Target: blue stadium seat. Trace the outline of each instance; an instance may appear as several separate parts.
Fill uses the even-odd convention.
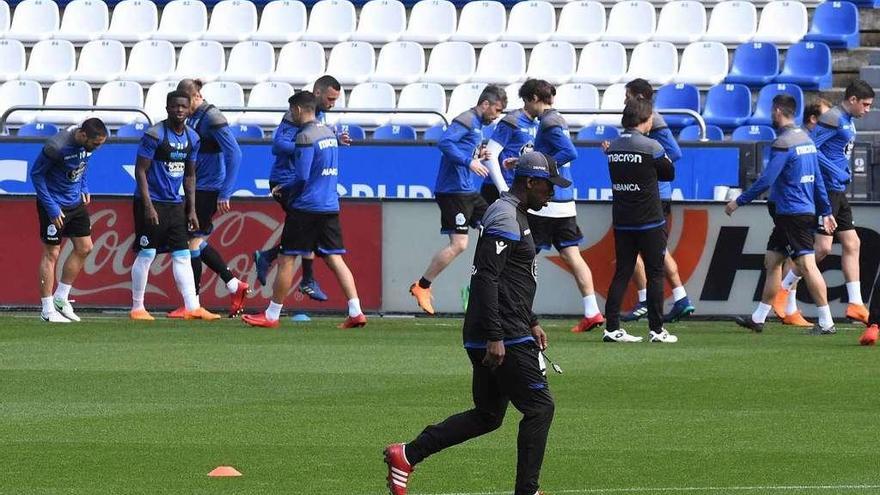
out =
[[[680,141],[699,141],[700,137],[700,129],[698,125],[693,125],[683,128],[679,134],[678,139]],[[712,125],[707,125],[707,137],[709,141],[722,141],[724,136],[723,130],[719,127]]]
[[[749,126],[742,126],[738,127],[732,132],[732,141],[755,141],[764,142],[776,140],[777,135],[774,129],[770,126],[758,125],[753,125]]]
[[[47,123],[30,123],[20,127],[17,133],[18,137],[46,137],[55,135],[59,132],[59,128],[53,124]]]
[[[337,124],[335,128],[337,133],[347,133],[352,140],[361,141],[366,139],[366,133],[364,129],[360,126],[351,124]]]
[[[789,47],[786,54],[784,67],[781,73],[776,77],[775,82],[797,84],[803,89],[822,90],[830,89],[832,85],[832,65],[831,52],[826,44],[819,42],[800,42]]]
[[[613,126],[599,125],[591,125],[581,128],[577,135],[577,140],[586,141],[599,141],[612,140],[618,138],[620,135],[620,130]]]
[[[740,83],[752,86],[761,86],[772,82],[779,72],[779,53],[777,47],[771,43],[745,43],[737,47],[734,54],[730,72],[724,81],[730,83]]]
[[[680,84],[668,84],[660,87],[655,95],[655,108],[662,114],[665,121],[670,128],[677,129],[695,124],[695,118],[684,115],[663,114],[662,109],[690,109],[697,113],[700,113],[700,93],[696,86],[678,83]]]
[[[373,131],[373,140],[390,141],[397,141],[416,140],[416,132],[413,127],[405,125],[386,125],[378,127]]]
[[[811,27],[803,41],[811,41],[824,42],[832,48],[844,48],[849,50],[859,47],[860,42],[859,33],[859,11],[856,5],[848,1],[826,1],[818,5],[814,12]]]
[[[756,105],[755,112],[748,122],[749,125],[772,125],[771,118],[771,111],[772,101],[775,96],[782,93],[786,93],[791,95],[796,99],[797,111],[795,117],[795,123],[800,124],[803,118],[803,103],[804,99],[803,92],[800,87],[794,84],[777,83],[768,85],[762,88],[759,93]]]
[[[143,123],[135,123],[122,126],[116,131],[116,136],[120,138],[136,138],[138,139],[142,137],[147,128],[147,124]]]
[[[263,132],[261,128],[257,126],[241,125],[231,125],[230,129],[237,140],[246,139],[263,139]]]
[[[728,129],[743,125],[747,122],[752,113],[751,105],[752,97],[751,91],[747,86],[740,84],[719,84],[709,89],[706,98],[705,106],[702,115],[707,124],[716,125]]]
[[[442,136],[446,129],[446,125],[442,124],[437,124],[425,130],[423,134],[423,140],[430,141],[435,141],[439,140]]]

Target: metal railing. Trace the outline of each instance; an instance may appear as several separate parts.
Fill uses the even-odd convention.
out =
[[[430,114],[435,115],[441,118],[445,125],[449,126],[449,120],[441,113],[432,109],[358,109],[347,108],[334,108],[325,113],[340,114],[350,113],[365,114]],[[239,112],[276,113],[283,113],[286,109],[258,107],[227,107],[217,107],[224,112]]]
[[[131,112],[138,113],[144,116],[148,123],[152,125],[152,121],[147,113],[142,108],[136,107],[114,106],[101,107],[95,106],[62,106],[52,105],[48,106],[26,105],[16,105],[6,109],[0,117],[0,134],[5,134],[7,131],[7,120],[12,113],[19,111],[63,111],[78,112],[89,111],[112,112]]]

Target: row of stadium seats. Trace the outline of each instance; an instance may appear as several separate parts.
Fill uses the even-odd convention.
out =
[[[859,6],[870,7],[874,5],[874,0],[848,0]],[[525,0],[498,0],[509,8],[518,3]],[[452,0],[452,3],[459,8],[474,0]],[[812,6],[823,2],[826,0],[799,0],[809,6]],[[550,0],[554,5],[563,6],[568,3],[576,0]],[[350,0],[356,7],[360,7],[372,0]],[[251,0],[256,6],[261,6],[276,0]],[[210,7],[215,5],[223,0],[200,0]],[[417,3],[420,0],[401,0],[405,6],[410,7]],[[63,7],[75,0],[54,0],[58,5]],[[152,2],[160,6],[163,6],[173,0],[152,0]],[[773,0],[747,0],[758,5],[763,5]],[[602,3],[609,5],[628,0],[602,0]],[[114,6],[124,0],[104,0],[110,6]],[[307,6],[312,6],[320,0],[301,0]],[[651,0],[652,3],[661,5],[674,0]],[[26,0],[6,0],[11,5],[16,5]],[[710,4],[716,3],[723,0],[704,0],[703,3]]]
[[[737,44],[750,41],[790,44],[805,38],[851,48],[858,43],[858,10],[849,2],[829,2],[819,5],[810,29],[806,7],[800,1],[774,0],[763,7],[759,23],[756,7],[752,2],[736,0],[722,2],[714,7],[709,22],[704,4],[693,0],[673,0],[662,7],[658,22],[655,6],[645,0],[629,0],[614,4],[606,21],[605,7],[597,1],[568,2],[561,10],[558,22],[555,7],[547,1],[517,2],[510,11],[509,20],[505,5],[496,1],[469,2],[458,15],[455,5],[445,0],[423,0],[412,7],[408,26],[406,7],[398,0],[374,0],[366,3],[358,16],[354,5],[347,0],[323,0],[315,4],[307,16],[305,4],[295,0],[277,0],[266,5],[259,20],[255,4],[246,0],[223,0],[213,7],[210,18],[204,3],[192,0],[174,0],[164,7],[160,23],[156,4],[143,0],[126,0],[116,5],[111,22],[107,5],[102,0],[75,0],[68,4],[59,25],[59,6],[50,0],[26,0],[18,5],[11,23],[8,4],[0,1],[0,29],[4,37],[29,43],[52,38],[80,42],[101,39],[113,39],[125,42],[158,39],[179,43],[202,39],[230,43],[251,40],[284,43],[300,39],[330,44],[350,40],[384,44],[399,39],[429,44],[450,40],[481,44],[501,40],[532,44],[548,40],[584,43],[601,39],[629,44],[653,40],[684,44],[700,40]]]

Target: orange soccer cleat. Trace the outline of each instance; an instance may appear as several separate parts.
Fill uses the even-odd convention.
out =
[[[432,303],[432,296],[430,288],[421,288],[417,282],[412,284],[409,290],[410,294],[414,296],[419,306],[426,313],[433,316],[435,313]]]
[[[878,339],[878,334],[880,334],[880,330],[877,325],[871,325],[865,330],[861,336],[859,341],[860,345],[865,346],[870,346],[875,345]]]
[[[868,321],[869,313],[868,309],[862,304],[854,304],[850,303],[847,307],[845,314],[846,317],[852,320],[861,322],[867,325]]]
[[[184,319],[189,320],[199,319],[208,321],[211,320],[217,320],[221,318],[221,316],[217,314],[212,313],[202,307],[200,307],[192,311],[185,313]]]
[[[595,328],[600,326],[605,323],[605,319],[601,313],[598,313],[590,317],[585,317],[580,320],[578,324],[571,328],[571,333],[579,333],[588,332]]]
[[[130,319],[140,321],[154,321],[155,319],[151,314],[144,309],[134,309],[130,311]]]
[[[278,328],[280,324],[279,320],[271,320],[266,317],[265,313],[260,313],[258,314],[247,314],[242,316],[242,321],[248,325],[253,327],[274,328]]]
[[[773,310],[777,317],[784,320],[786,316],[787,299],[789,294],[789,290],[784,289],[780,288],[772,302],[772,306]]]
[[[172,311],[167,313],[167,318],[178,319],[183,319],[185,318],[186,310],[185,306],[182,306]]]
[[[796,313],[789,315],[783,316],[783,324],[795,326],[800,327],[811,327],[814,325],[805,319],[800,311],[797,311]]]
[[[337,326],[338,328],[343,329],[358,328],[366,326],[367,322],[366,316],[362,313],[354,317],[348,316],[345,321]]]

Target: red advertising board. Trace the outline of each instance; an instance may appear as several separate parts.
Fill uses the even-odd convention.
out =
[[[131,248],[134,238],[131,198],[98,198],[90,206],[94,249],[88,257],[82,272],[75,282],[71,295],[77,306],[130,307],[130,283],[134,253]],[[283,225],[283,215],[275,202],[264,197],[233,200],[233,210],[214,219],[215,230],[208,240],[223,256],[233,274],[256,288],[248,299],[247,310],[263,310],[268,302],[276,270],[273,265],[267,286],[257,286],[252,256],[254,250],[270,248],[278,242]],[[39,306],[38,267],[43,249],[39,237],[39,227],[34,197],[2,196],[0,200],[0,238],[4,242],[0,254],[0,271],[8,282],[0,285],[0,306]],[[355,277],[362,306],[368,310],[378,310],[381,305],[381,255],[382,221],[381,203],[349,201],[342,205],[341,222],[348,253],[345,258]],[[145,300],[148,308],[165,309],[182,305],[182,299],[174,284],[169,255],[159,255],[153,263]],[[288,308],[341,310],[346,308],[346,301],[332,273],[321,260],[315,262],[316,277],[330,299],[323,303],[314,302],[296,292],[287,297],[285,304]],[[228,305],[228,293],[222,280],[205,266],[202,279],[201,302],[205,307],[220,309]],[[65,239],[56,272],[59,276],[63,262],[72,250],[72,244]],[[301,274],[297,269],[293,287],[298,286]]]

